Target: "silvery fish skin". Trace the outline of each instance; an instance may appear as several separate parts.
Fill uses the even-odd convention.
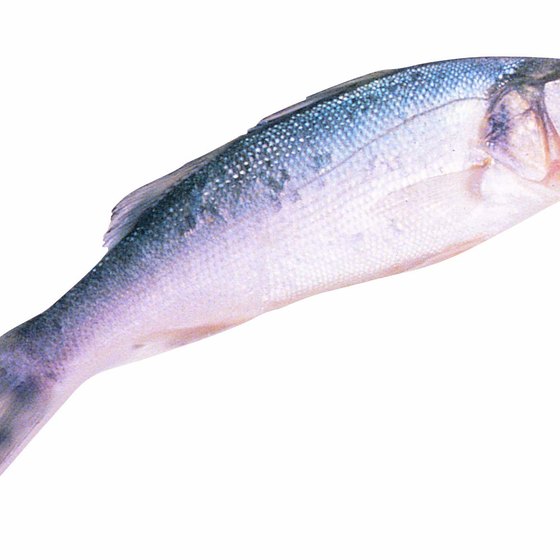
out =
[[[48,310],[0,337],[0,468],[1,472],[79,384],[95,373],[200,339],[312,294],[424,266],[464,251],[560,199],[560,59],[483,58],[440,62],[373,74],[330,89],[261,121],[245,135],[129,195],[115,208],[110,229],[105,238],[108,253],[91,272]]]

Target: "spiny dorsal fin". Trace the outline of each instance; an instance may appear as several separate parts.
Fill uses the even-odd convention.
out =
[[[272,114],[264,118],[254,127],[248,131],[253,132],[259,130],[264,127],[277,122],[297,112],[323,101],[336,97],[353,88],[394,73],[397,70],[384,70],[372,73],[342,83],[309,96],[304,100]]]
[[[137,189],[129,194],[116,205],[112,212],[110,226],[104,237],[104,246],[110,250],[121,240],[131,232],[144,212],[153,207],[172,189],[229,147],[231,142],[186,164],[174,171],[160,178]]]

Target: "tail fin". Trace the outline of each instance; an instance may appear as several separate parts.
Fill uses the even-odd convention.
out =
[[[35,434],[39,430],[66,399],[69,394],[59,383],[45,372],[42,365],[31,358],[22,346],[14,329],[0,338],[0,475]]]

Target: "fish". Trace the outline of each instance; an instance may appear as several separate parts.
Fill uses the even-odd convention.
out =
[[[461,253],[560,200],[560,60],[547,58],[487,57],[443,61],[373,73],[331,88],[265,118],[244,135],[127,195],[114,209],[104,241],[108,251],[87,275],[48,309],[0,337],[0,472],[4,471],[36,433],[81,384],[96,373],[202,339],[314,294],[426,266]]]

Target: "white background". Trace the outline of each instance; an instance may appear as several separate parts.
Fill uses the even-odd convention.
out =
[[[0,478],[0,554],[1,558],[112,559],[356,559],[557,558],[560,553],[560,358],[559,354],[560,206],[547,211],[471,251],[433,267],[314,297],[199,343],[97,376],[82,386]],[[0,331],[4,332],[46,308],[86,273],[104,253],[100,243],[113,205],[129,191],[234,138],[263,117],[314,92],[371,71],[448,58],[489,55],[560,56],[557,18],[537,2],[525,7],[477,1],[463,3],[283,2],[93,2],[5,2],[0,9]]]

